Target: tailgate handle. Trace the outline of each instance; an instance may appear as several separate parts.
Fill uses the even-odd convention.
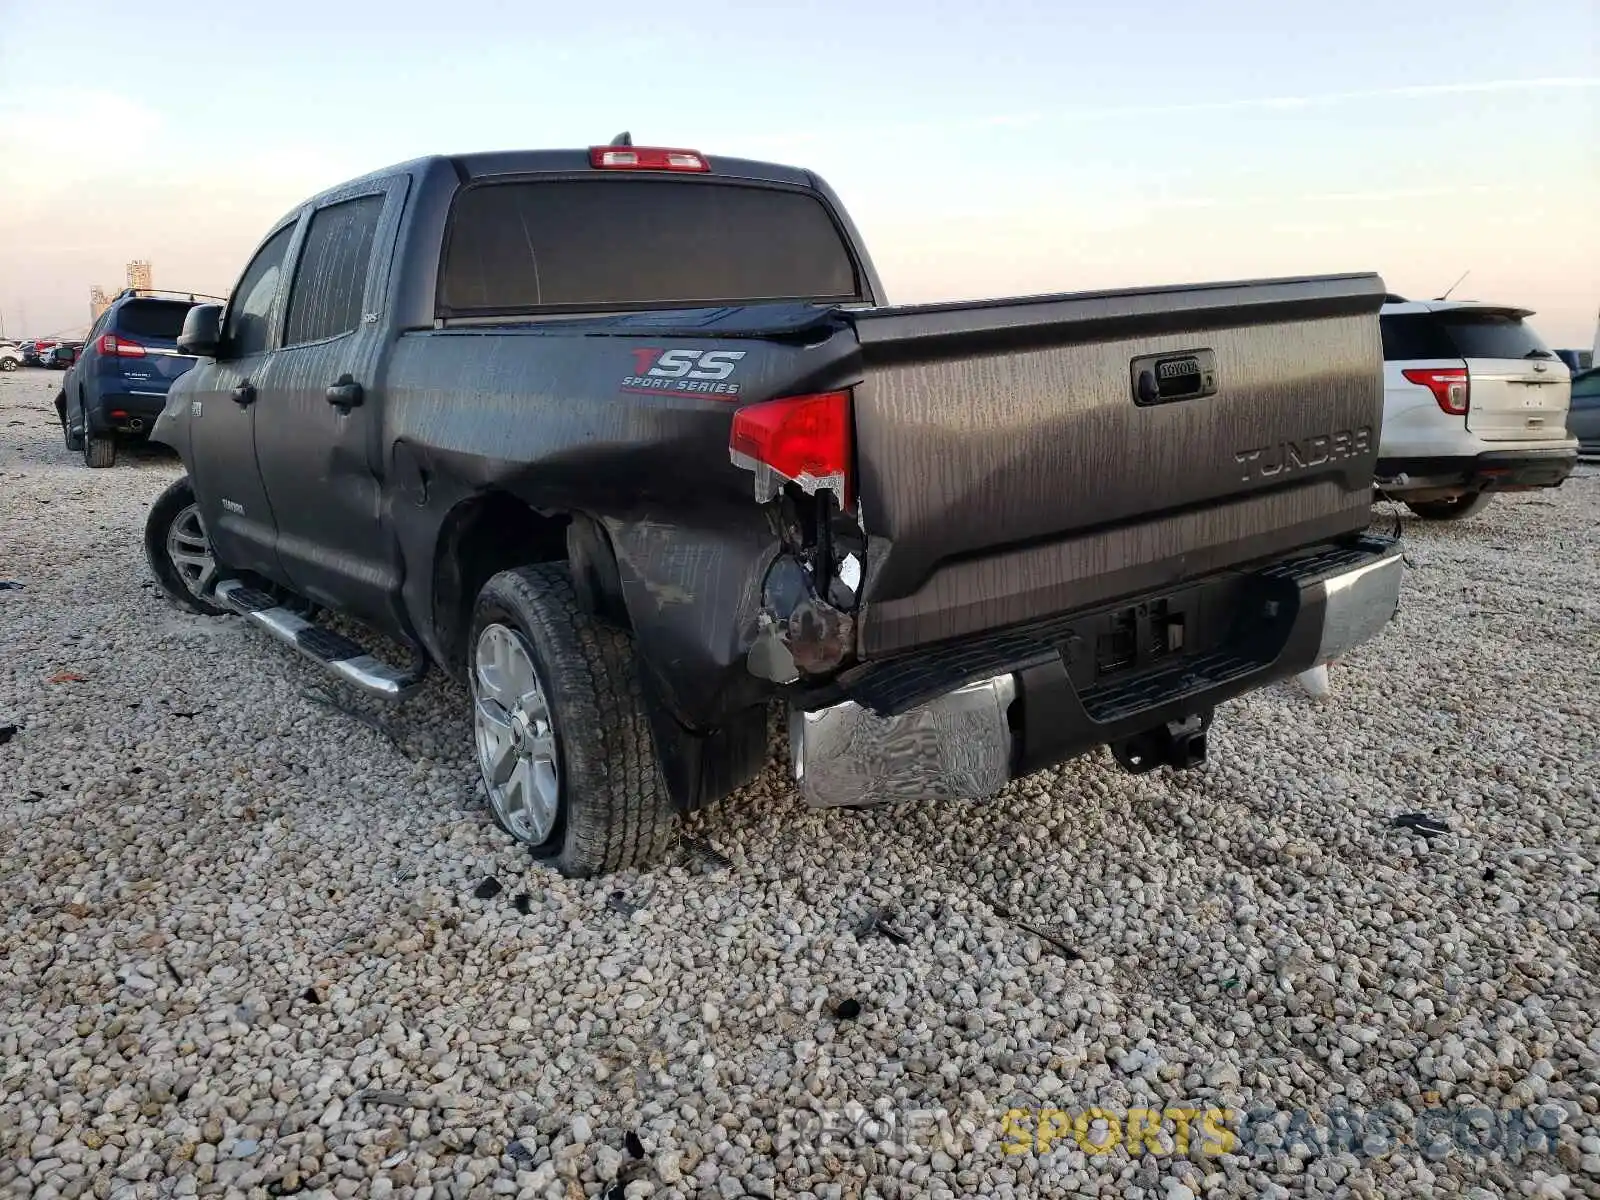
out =
[[[1144,407],[1208,397],[1216,393],[1218,373],[1214,351],[1207,349],[1194,349],[1134,358],[1129,366],[1134,402]]]

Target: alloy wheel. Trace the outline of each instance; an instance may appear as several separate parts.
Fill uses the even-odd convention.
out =
[[[217,574],[216,562],[200,519],[197,505],[190,505],[179,512],[169,527],[166,540],[166,552],[184,585],[195,598],[206,599]]]
[[[529,644],[518,631],[494,622],[481,631],[475,649],[472,679],[475,739],[481,772],[496,816],[515,838],[535,846],[548,840],[556,824],[561,796],[560,754],[547,693],[540,680]]]

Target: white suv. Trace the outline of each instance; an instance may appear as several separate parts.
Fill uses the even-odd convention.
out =
[[[1424,519],[1455,520],[1480,510],[1496,492],[1560,486],[1576,465],[1578,445],[1565,426],[1570,402],[1570,371],[1526,322],[1530,310],[1461,301],[1408,301],[1392,295],[1381,309],[1380,323],[1384,356],[1385,402],[1377,475],[1377,486]]]

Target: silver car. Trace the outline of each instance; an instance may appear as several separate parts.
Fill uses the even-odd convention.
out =
[[[1600,367],[1592,367],[1571,377],[1571,404],[1567,421],[1568,431],[1578,439],[1580,454],[1586,457],[1600,455]]]

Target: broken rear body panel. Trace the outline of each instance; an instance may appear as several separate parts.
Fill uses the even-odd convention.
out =
[[[745,660],[757,632],[764,578],[785,547],[775,514],[752,500],[750,476],[729,462],[728,432],[732,406],[727,400],[692,392],[632,390],[638,350],[708,353],[736,345],[747,353],[731,377],[740,398],[769,399],[812,381],[846,378],[855,350],[846,325],[809,311],[791,316],[803,329],[778,340],[651,333],[624,335],[625,320],[606,326],[493,329],[474,327],[409,333],[396,343],[383,435],[394,467],[393,521],[406,561],[405,613],[443,659],[433,604],[433,559],[451,511],[487,491],[503,492],[544,513],[583,513],[599,522],[608,537],[630,624],[668,706],[683,724],[702,729],[771,696],[771,685],[749,673]],[[782,330],[784,312],[770,314]]]

